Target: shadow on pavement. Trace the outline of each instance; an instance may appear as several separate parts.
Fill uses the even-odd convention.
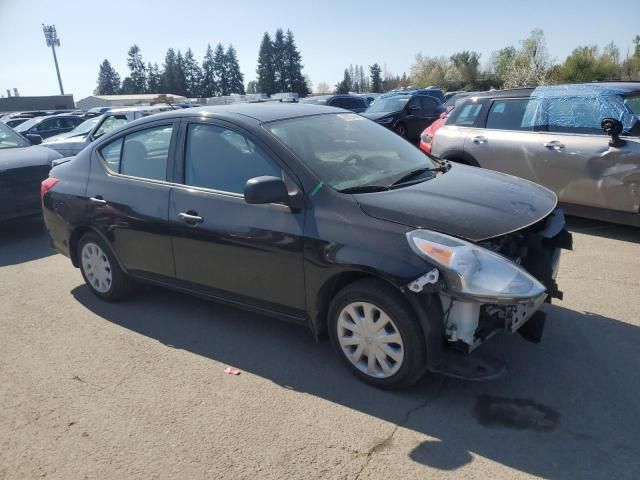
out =
[[[577,217],[567,216],[568,229],[573,232],[589,235],[599,236],[599,237],[636,243],[640,243],[640,228],[622,225]]]
[[[316,344],[306,329],[268,318],[160,289],[149,289],[120,304],[111,304],[100,301],[83,285],[71,291],[76,299],[88,309],[110,322],[159,341],[172,348],[179,348],[270,380],[285,388],[308,393],[431,437],[406,453],[416,462],[442,470],[453,470],[473,462],[475,454],[531,475],[554,479],[637,478],[640,453],[636,436],[640,426],[640,371],[638,364],[639,328],[614,319],[548,305],[548,319],[543,341],[539,346],[527,343],[518,336],[499,336],[482,348],[507,358],[510,365],[510,373],[503,380],[481,383],[462,382],[432,375],[410,390],[399,392],[379,391],[357,380],[343,367],[327,341]],[[374,452],[389,448],[389,443],[383,442]]]
[[[44,224],[41,216],[36,216],[23,219],[18,219],[0,223],[0,267],[8,265],[14,265],[46,257],[55,254],[55,252],[50,245]]]

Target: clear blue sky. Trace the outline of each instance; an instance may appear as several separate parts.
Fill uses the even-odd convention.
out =
[[[431,56],[448,55],[464,49],[480,51],[484,63],[493,51],[508,45],[516,45],[535,27],[544,29],[551,55],[562,61],[577,45],[616,43],[624,56],[631,45],[632,38],[640,32],[640,0],[621,0],[606,3],[601,0],[472,1],[460,0],[454,2],[406,0],[402,2],[383,1],[327,0],[321,2],[289,1],[243,1],[193,0],[167,1],[110,0],[102,1],[41,0],[0,0],[0,93],[6,94],[6,89],[17,87],[22,95],[56,94],[58,88],[50,50],[46,46],[40,24],[55,24],[62,43],[58,55],[65,92],[74,94],[76,101],[91,94],[95,87],[99,64],[107,57],[123,77],[127,74],[126,52],[134,42],[140,46],[144,60],[161,63],[168,47],[185,50],[190,46],[200,60],[208,43],[234,43],[246,82],[254,79],[259,44],[264,31],[272,32],[279,27],[293,31],[305,65],[304,71],[316,86],[322,80],[332,86],[341,79],[343,69],[351,63],[369,65],[378,62],[394,73],[407,72],[417,52]]]

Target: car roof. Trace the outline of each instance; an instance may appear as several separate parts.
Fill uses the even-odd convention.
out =
[[[333,107],[300,103],[293,103],[268,102],[264,103],[241,103],[228,105],[199,107],[170,111],[157,114],[146,118],[153,119],[167,117],[186,116],[231,116],[238,115],[252,118],[260,122],[267,122],[292,118],[330,113],[353,113],[346,110]]]
[[[584,83],[549,85],[549,87],[558,86],[593,86],[599,88],[607,89],[607,88],[619,90],[625,93],[633,93],[640,92],[640,82],[628,81],[630,82],[598,82]],[[480,92],[471,95],[472,97],[485,98],[520,97],[526,97],[530,96],[537,89],[532,87],[528,87],[526,88],[521,88]]]

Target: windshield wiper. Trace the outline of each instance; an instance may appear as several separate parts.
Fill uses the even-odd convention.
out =
[[[446,163],[442,165],[437,167],[424,167],[417,169],[411,171],[406,174],[393,182],[388,186],[390,187],[405,183],[420,176],[421,175],[428,172],[441,172],[443,173],[447,171],[451,168],[450,164]]]
[[[362,193],[368,193],[384,191],[389,190],[389,186],[379,185],[362,185],[360,186],[356,186],[343,189],[338,191],[341,193],[353,194]]]

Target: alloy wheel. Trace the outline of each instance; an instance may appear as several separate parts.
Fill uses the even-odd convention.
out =
[[[88,281],[92,288],[101,293],[105,293],[109,291],[112,285],[112,269],[108,258],[100,246],[92,242],[88,242],[82,247],[81,257],[82,267]]]
[[[404,357],[404,345],[398,329],[391,318],[376,305],[366,302],[353,302],[344,307],[339,316],[337,323],[337,338],[344,355],[359,370],[366,375],[377,378],[386,378],[395,374],[401,368]]]

